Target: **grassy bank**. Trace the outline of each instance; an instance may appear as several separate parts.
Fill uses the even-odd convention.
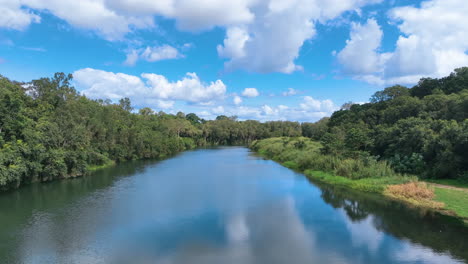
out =
[[[438,179],[434,180],[428,179],[429,180],[424,180],[429,183],[445,185],[460,188],[468,188],[468,182],[464,182],[456,179]]]
[[[396,173],[386,162],[378,161],[371,157],[338,157],[320,154],[321,144],[304,137],[290,138],[282,137],[280,138],[273,138],[256,141],[251,144],[250,148],[262,156],[276,161],[287,167],[304,173],[308,178],[329,184],[346,187],[365,192],[379,193],[389,198],[399,200],[415,206],[434,209],[463,218],[468,218],[468,192],[440,188],[418,181],[417,177]]]
[[[435,187],[435,200],[439,201],[445,204],[445,209],[455,212],[458,216],[462,217],[466,220],[468,220],[468,190],[459,190]]]
[[[111,167],[116,165],[116,162],[112,160],[109,160],[104,163],[100,165],[96,165],[88,166],[87,168],[87,172],[93,172],[102,169]]]

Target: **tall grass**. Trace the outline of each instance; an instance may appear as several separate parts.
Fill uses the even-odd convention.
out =
[[[258,152],[262,155],[282,163],[286,166],[295,169],[303,171],[307,170],[322,171],[345,177],[351,179],[377,178],[388,177],[403,177],[403,175],[396,173],[386,161],[378,161],[371,157],[359,158],[348,158],[336,156],[326,155],[320,153],[321,144],[310,139],[302,137],[294,138],[282,138],[274,138],[266,139],[254,142],[251,146],[252,149]]]
[[[401,200],[409,202],[416,205],[438,209],[444,208],[444,203],[435,201],[433,200],[435,196],[434,189],[427,186],[427,184],[419,182],[411,182],[403,184],[395,185],[391,185],[386,188],[384,192],[385,195]]]
[[[452,190],[439,190],[436,197],[432,188],[423,183],[417,182],[417,177],[400,174],[395,172],[386,161],[379,161],[374,158],[364,155],[357,155],[353,158],[341,156],[324,155],[320,152],[321,144],[308,138],[286,138],[271,138],[253,142],[250,147],[263,156],[279,162],[289,168],[302,171],[308,177],[330,184],[343,186],[362,191],[380,193],[386,196],[420,207],[439,209],[446,207],[462,216],[468,215],[465,204],[467,196],[456,195]],[[467,194],[461,191],[462,195]]]

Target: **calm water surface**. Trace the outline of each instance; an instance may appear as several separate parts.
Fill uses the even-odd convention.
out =
[[[374,196],[364,195],[308,182],[304,177],[275,163],[252,155],[246,148],[232,147],[186,152],[168,160],[157,162],[131,162],[100,171],[89,177],[30,186],[0,195],[0,263],[175,263],[206,264],[274,263],[465,263],[468,259],[468,230],[454,219],[427,212],[407,208]]]

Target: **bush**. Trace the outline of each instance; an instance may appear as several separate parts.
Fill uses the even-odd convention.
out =
[[[287,161],[283,163],[284,166],[291,169],[297,170],[299,167],[297,163],[293,161]]]
[[[424,183],[415,182],[405,183],[407,184],[392,185],[388,186],[384,192],[385,195],[417,205],[434,208],[438,209],[443,208],[444,204],[440,202],[433,201],[435,196],[434,189],[428,187],[428,185]]]

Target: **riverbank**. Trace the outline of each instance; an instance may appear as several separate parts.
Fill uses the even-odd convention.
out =
[[[419,180],[414,176],[399,174],[393,171],[387,163],[365,158],[358,159],[340,158],[320,154],[321,144],[305,137],[291,138],[282,137],[259,140],[250,145],[251,149],[257,152],[260,156],[277,161],[284,166],[303,173],[310,179],[333,185],[345,187],[364,192],[378,193],[388,198],[400,201],[410,205],[435,210],[441,213],[458,217],[468,223],[468,191],[437,187]]]

